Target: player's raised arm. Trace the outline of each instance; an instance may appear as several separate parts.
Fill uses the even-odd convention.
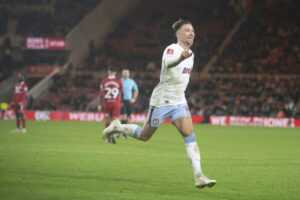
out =
[[[175,67],[176,66],[185,59],[190,57],[191,55],[192,57],[192,53],[188,52],[190,51],[185,50],[178,56],[172,56],[166,57],[164,61],[166,67],[167,66],[169,68]]]

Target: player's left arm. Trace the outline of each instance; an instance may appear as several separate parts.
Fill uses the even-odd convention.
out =
[[[122,103],[124,99],[124,93],[123,84],[121,80],[119,81],[119,85],[120,97]]]
[[[134,92],[133,93],[133,97],[130,101],[131,103],[135,103],[137,99],[139,92],[136,82],[133,80],[133,84],[134,82],[133,87]]]

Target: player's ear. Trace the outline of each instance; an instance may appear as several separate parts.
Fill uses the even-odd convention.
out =
[[[178,29],[175,33],[175,35],[178,39],[179,33]]]

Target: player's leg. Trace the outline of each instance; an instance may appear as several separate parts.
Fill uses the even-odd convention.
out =
[[[171,120],[172,122],[181,134],[186,144],[186,149],[188,157],[192,165],[192,168],[194,173],[195,181],[195,186],[198,188],[202,188],[207,186],[211,187],[211,186],[215,185],[216,181],[208,179],[203,173],[201,168],[200,159],[200,152],[197,143],[196,138],[193,127],[192,120],[189,113],[187,106],[182,106],[184,107],[178,109],[178,110],[174,111],[174,115],[172,115]]]
[[[107,136],[111,135],[116,132],[122,132],[126,134],[127,135],[140,140],[145,141],[149,140],[155,132],[157,128],[158,128],[160,124],[166,117],[161,114],[158,108],[150,107],[147,118],[145,122],[143,127],[141,127],[135,124],[121,124],[120,121],[116,120],[113,121],[110,127],[109,127],[103,131],[102,138],[106,140]],[[154,116],[156,117],[154,119],[153,116]],[[159,115],[155,116],[155,114]],[[152,120],[155,119],[154,121]]]
[[[122,110],[121,108],[122,114],[121,123],[123,124],[127,124],[128,123],[127,108],[126,107],[127,105],[125,100],[123,103]],[[126,139],[127,138],[125,133],[123,133],[123,138]]]
[[[143,141],[148,141],[150,139],[157,129],[157,127],[153,127],[152,128],[151,123],[147,122],[145,123],[144,124],[144,125],[140,133],[139,139]]]
[[[112,120],[112,118],[111,118],[109,113],[105,112],[104,114],[105,118],[105,128],[107,128],[110,124]]]
[[[104,113],[105,119],[105,128],[109,127],[111,121],[108,113],[106,112]],[[112,136],[109,136],[107,142],[110,143],[112,142],[111,137]]]
[[[115,104],[112,106],[111,113],[111,117],[112,121],[116,121],[114,120],[120,121],[118,120],[122,117],[121,116],[120,112],[121,108],[120,104]],[[116,136],[118,139],[120,136],[120,132],[118,132],[116,133],[111,136],[114,141],[115,141]]]
[[[129,118],[132,112],[132,106],[130,102],[131,101],[126,101],[125,108],[125,117],[123,123],[123,124],[127,124],[129,120]],[[126,139],[127,137],[125,133],[123,133],[123,139]]]
[[[124,114],[122,114],[121,117],[121,124],[127,124],[128,122],[128,118],[126,113]],[[123,139],[126,139],[127,138],[125,133],[123,133]]]
[[[191,117],[185,117],[174,120],[173,123],[179,131],[183,137],[186,144],[186,148],[188,157],[192,165],[193,173],[194,171],[195,183],[195,187],[200,188],[198,189],[205,187],[210,187],[216,184],[216,182],[217,181],[208,179],[203,173],[201,169],[200,158],[200,152],[197,143],[195,134],[193,130],[192,120]]]
[[[21,102],[19,105],[20,113],[20,118],[22,122],[22,129],[23,127],[22,132],[25,133],[26,131],[26,123],[25,110],[26,104],[25,102]]]
[[[121,116],[122,114],[121,119],[121,123],[123,124],[127,124],[128,122],[128,116],[129,118],[128,113],[128,101],[124,100],[123,103],[121,110]],[[123,139],[126,139],[127,137],[125,133],[123,133]]]
[[[26,133],[26,120],[24,112],[20,112],[19,114],[20,118],[20,121],[22,121],[22,126],[23,130],[22,128],[22,133]]]
[[[121,122],[122,124],[126,124],[127,122],[127,114],[126,105],[126,101],[123,101],[123,104],[121,108]]]
[[[20,131],[20,122],[21,120],[20,119],[19,112],[16,108],[15,110],[16,120],[16,129],[13,131],[11,132],[13,133],[17,132],[18,134]]]
[[[109,127],[113,119],[113,107],[109,104],[104,104],[104,108],[105,124],[105,128]],[[110,136],[106,139],[108,139],[108,143],[111,143],[116,144],[116,141],[113,135]]]
[[[123,124],[127,124],[128,122],[128,118],[126,113],[124,114],[122,114],[121,117],[121,123]]]
[[[126,123],[128,123],[130,115],[131,115],[132,111],[132,105],[129,100],[126,104],[127,104],[126,107]]]

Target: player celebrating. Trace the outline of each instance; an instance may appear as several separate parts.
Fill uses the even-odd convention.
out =
[[[26,105],[26,100],[28,88],[27,84],[24,82],[24,78],[22,74],[19,74],[18,76],[18,80],[14,87],[14,93],[12,103],[12,107],[14,107],[14,109],[16,117],[16,128],[14,132],[20,132],[20,122],[22,122],[22,126],[23,126],[22,132],[25,133],[26,131],[26,119],[24,113]]]
[[[100,113],[102,110],[102,105],[104,101],[104,110],[106,122],[105,127],[108,127],[111,121],[120,117],[120,113],[121,103],[123,101],[123,97],[124,95],[122,81],[115,76],[117,71],[113,68],[111,66],[108,70],[108,77],[101,81],[99,97],[98,110]],[[108,139],[109,142],[116,143],[115,139],[112,134]]]
[[[186,148],[188,157],[191,162],[195,180],[195,185],[197,188],[210,187],[216,184],[216,181],[208,179],[202,172],[200,162],[200,154],[197,143],[195,134],[193,128],[191,117],[185,96],[185,91],[188,84],[191,72],[193,67],[194,57],[193,53],[190,49],[193,43],[195,35],[193,27],[190,21],[181,19],[176,22],[172,26],[175,32],[177,39],[177,44],[170,44],[164,51],[162,59],[162,66],[159,84],[154,89],[150,101],[150,107],[146,121],[143,127],[133,124],[120,124],[120,121],[116,120],[112,122],[110,126],[103,131],[102,138],[104,139],[116,132],[123,132],[130,136],[143,141],[149,140],[162,122],[169,117],[182,136],[186,144]]]
[[[121,110],[122,119],[121,123],[123,124],[127,124],[128,123],[128,119],[130,116],[132,112],[132,104],[135,103],[138,95],[138,88],[136,83],[133,79],[129,78],[130,76],[130,71],[127,69],[123,69],[122,72],[122,78],[121,78],[124,90],[124,97],[123,104]],[[124,134],[123,137],[126,138],[126,134]]]

